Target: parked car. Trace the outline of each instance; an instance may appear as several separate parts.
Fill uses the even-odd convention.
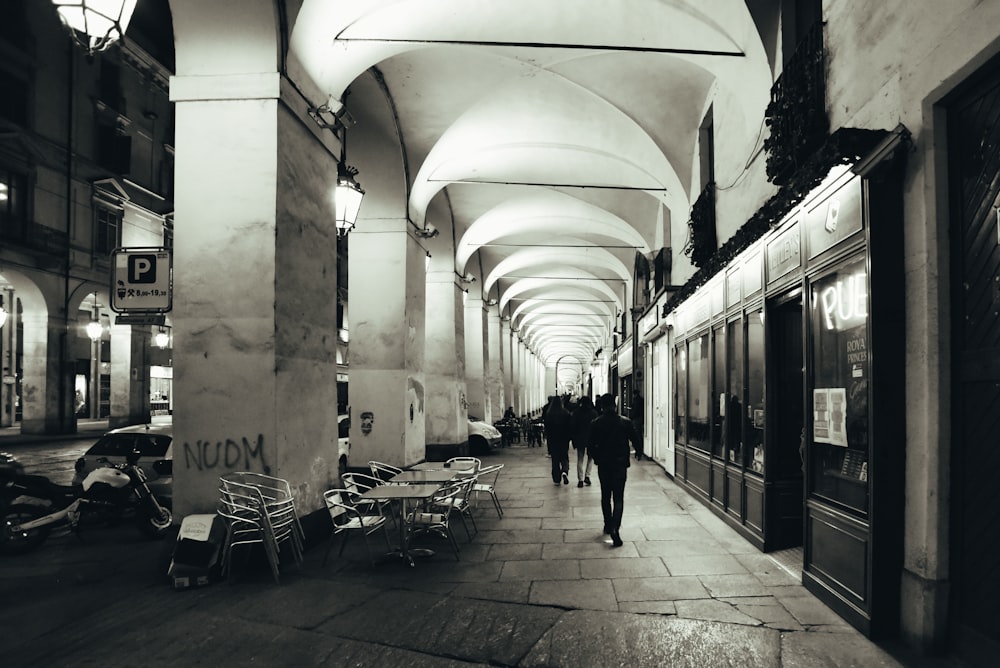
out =
[[[343,414],[338,416],[338,468],[340,476],[347,471],[350,449],[349,436],[351,420],[349,414]]]
[[[470,454],[487,454],[493,449],[501,445],[502,437],[500,431],[490,424],[483,422],[480,418],[472,416],[468,416],[469,448]]]
[[[134,447],[141,453],[138,463],[147,476],[150,489],[159,500],[168,504],[172,502],[172,466],[173,462],[172,441],[172,424],[147,424],[128,426],[112,430],[106,433],[98,440],[76,461],[73,484],[79,484],[93,470],[107,464],[125,464],[127,455]]]

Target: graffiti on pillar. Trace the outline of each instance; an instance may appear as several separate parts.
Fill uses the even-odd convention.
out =
[[[270,467],[266,462],[264,456],[264,434],[258,434],[256,442],[243,436],[240,440],[228,438],[222,441],[196,440],[194,444],[184,442],[184,454],[185,464],[188,469],[207,470],[217,469],[236,470],[253,470],[257,468],[265,474],[270,474]]]
[[[374,411],[363,411],[361,414],[361,431],[366,436],[370,434],[373,428],[374,418]]]
[[[460,392],[459,401],[460,405],[463,410],[468,410],[469,405],[466,396],[464,392]]]

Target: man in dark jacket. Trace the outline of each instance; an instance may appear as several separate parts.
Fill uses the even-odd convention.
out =
[[[569,482],[568,477],[569,463],[568,458],[569,444],[571,436],[571,415],[563,406],[559,396],[552,396],[545,411],[544,424],[545,437],[551,459],[553,482],[557,485],[561,482],[567,486]]]
[[[572,445],[577,455],[577,474],[578,480],[577,487],[591,486],[590,473],[592,462],[589,451],[591,422],[599,416],[589,396],[585,396],[580,399],[577,409],[571,414],[572,430]]]
[[[634,445],[638,439],[631,422],[617,414],[614,396],[606,393],[599,398],[597,407],[600,411],[599,417],[592,422],[590,437],[591,455],[597,465],[601,489],[601,504],[604,521],[604,534],[610,534],[614,546],[619,548],[623,543],[620,536],[620,529],[623,511],[624,492],[631,455],[630,441]]]

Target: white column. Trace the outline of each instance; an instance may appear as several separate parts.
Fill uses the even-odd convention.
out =
[[[349,299],[351,330],[350,356],[351,440],[351,463],[362,466],[372,459],[400,466],[410,465],[425,458],[425,418],[427,407],[424,372],[426,283],[425,252],[408,232],[409,223],[404,219],[364,220],[349,236]]]
[[[501,322],[499,314],[494,307],[490,307],[487,318],[487,340],[488,359],[486,365],[486,382],[491,414],[488,418],[491,423],[500,419],[506,407],[506,396],[504,391],[502,347],[501,342]]]
[[[469,295],[465,305],[465,337],[466,389],[469,414],[476,416],[491,424],[490,396],[487,390],[487,370],[489,355],[489,349],[487,345],[487,313],[484,301],[480,298]]]
[[[173,77],[170,94],[176,110],[176,230],[174,256],[174,441],[175,517],[215,511],[219,475],[234,470],[258,471],[295,481],[298,511],[304,515],[324,507],[322,494],[337,476],[336,313],[336,232],[333,222],[333,195],[338,161],[311,132],[309,127],[278,102],[280,77],[277,72],[257,74]]]
[[[427,460],[439,461],[458,455],[468,438],[464,327],[463,291],[456,283],[456,276],[449,262],[446,269],[436,271],[433,266],[426,279],[426,322],[425,367],[427,410],[425,419]]]
[[[150,385],[149,370],[150,328],[146,326],[132,326],[111,324],[110,360],[112,372],[110,376],[111,384],[109,425],[113,428],[133,424],[149,423],[150,419]]]

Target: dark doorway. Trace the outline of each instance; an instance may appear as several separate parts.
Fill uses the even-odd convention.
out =
[[[1000,460],[997,436],[1000,431],[1000,287],[1000,245],[998,241],[1000,192],[1000,59],[995,59],[948,102],[948,141],[951,208],[952,281],[952,406],[951,553],[951,637],[959,653],[974,663],[994,663],[1000,650],[1000,553],[983,539],[996,536],[1000,523],[1000,489],[995,482]]]
[[[803,542],[803,502],[804,496],[802,454],[800,450],[803,425],[803,336],[801,291],[773,304],[767,316],[771,346],[770,352],[773,372],[770,395],[770,417],[768,421],[770,445],[764,483],[769,488],[765,494],[768,503],[766,537],[768,551],[800,546]]]

